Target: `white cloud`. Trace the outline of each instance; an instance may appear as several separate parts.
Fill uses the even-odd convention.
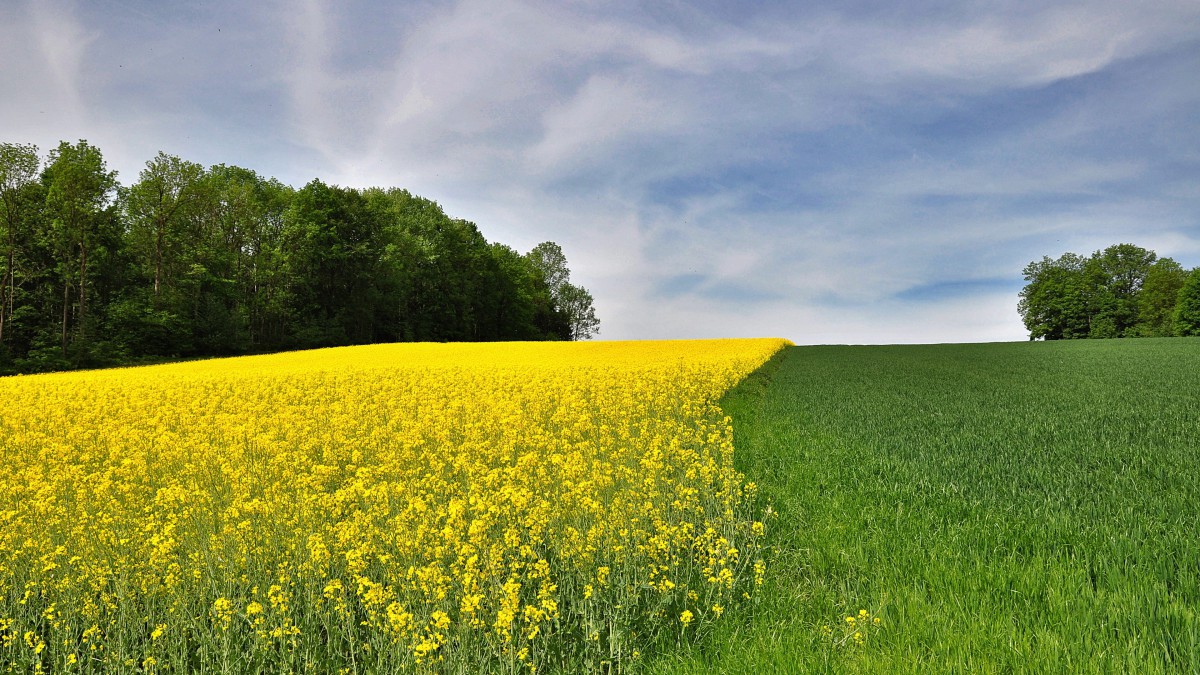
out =
[[[58,3],[0,7],[0,85],[13,94],[0,99],[0,125],[18,141],[87,138],[102,148],[127,182],[159,148],[207,163],[237,163],[297,184],[314,177],[351,186],[396,185],[437,200],[453,215],[478,222],[487,236],[525,250],[548,238],[564,245],[577,281],[594,291],[605,338],[782,333],[799,341],[902,341],[1021,338],[1012,293],[973,292],[972,297],[895,301],[896,294],[940,283],[1011,278],[1032,258],[1130,240],[1195,265],[1198,253],[1195,124],[1186,113],[1200,103],[1200,82],[1191,75],[1200,7],[1191,1],[1142,4],[1112,1],[1019,6],[958,4],[939,14],[909,5],[875,13],[798,8],[729,22],[692,6],[659,6],[653,17],[605,3],[567,4],[521,0],[473,0],[371,7],[307,0],[267,7],[230,2],[178,12],[121,5],[104,12]],[[1183,53],[1150,75],[1115,79],[1125,65],[1171,52]],[[1046,101],[1036,116],[1023,109],[1023,100]],[[1074,94],[1053,100],[1055,82]],[[946,117],[959,119],[942,133],[936,124]]]
[[[1200,10],[1193,2],[1154,3],[1154,7],[1118,1],[1046,4],[1036,8],[1005,8],[988,5],[982,14],[924,22],[919,25],[838,20],[826,30],[827,41],[839,55],[838,60],[849,65],[870,81],[925,79],[972,89],[1000,86],[1032,86],[1095,72],[1119,59],[1193,39]]]
[[[638,321],[630,314],[618,314],[608,326],[614,334],[650,339],[774,336],[788,338],[799,344],[903,344],[908,343],[1020,341],[1027,337],[1016,310],[1016,299],[1013,295],[994,293],[976,297],[940,301],[920,305],[896,302],[878,303],[868,307],[838,308],[785,301],[726,309],[722,321],[714,321],[711,308],[701,303],[677,302],[655,308],[654,322]]]
[[[33,34],[36,38],[41,56],[54,87],[55,102],[64,108],[64,117],[77,122],[81,120],[85,111],[80,79],[82,62],[88,48],[95,38],[94,34],[88,34],[75,18],[69,6],[48,0],[41,0],[32,4],[31,11]]]
[[[606,75],[596,75],[589,78],[570,100],[552,107],[541,116],[542,138],[526,152],[536,174],[543,174],[584,163],[606,160],[620,150],[613,147],[619,141],[649,134],[676,134],[685,122],[678,117],[686,114],[657,99],[649,87],[629,78]]]
[[[11,134],[10,141],[35,142],[45,147],[53,144],[41,130],[49,128],[62,128],[65,134],[79,134],[89,120],[82,72],[84,59],[95,38],[94,32],[85,29],[75,16],[73,4],[41,0],[27,3],[13,3],[0,10],[0,58],[4,64],[0,72],[0,86],[5,93],[0,99],[0,114],[6,134]]]

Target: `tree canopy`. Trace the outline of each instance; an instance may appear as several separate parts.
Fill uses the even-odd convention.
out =
[[[1200,268],[1195,268],[1188,274],[1178,293],[1178,299],[1174,314],[1174,328],[1177,335],[1200,335]]]
[[[43,160],[33,145],[0,143],[0,373],[114,365],[149,360],[237,354],[390,341],[564,340],[592,338],[598,326],[589,292],[570,284],[566,258],[559,245],[547,241],[525,255],[485,238],[474,223],[448,216],[437,203],[398,188],[351,189],[314,180],[298,190],[245,168],[222,165],[207,167],[161,152],[148,161],[133,185],[121,186],[97,147],[63,142]]]
[[[527,256],[528,262],[541,272],[546,282],[553,304],[562,311],[568,328],[570,339],[577,340],[589,339],[597,332],[599,324],[594,312],[592,295],[585,289],[570,283],[570,273],[565,256],[559,246],[553,242],[543,242],[535,247]]]
[[[1200,326],[1192,323],[1192,316],[1200,324],[1200,314],[1193,314],[1188,300],[1195,291],[1186,291],[1191,279],[1200,277],[1194,269],[1190,274],[1172,258],[1160,258],[1152,251],[1130,244],[1116,244],[1086,257],[1068,252],[1056,259],[1045,257],[1026,266],[1023,272],[1027,284],[1020,293],[1018,308],[1031,339],[1113,338],[1118,337],[1164,337],[1200,334]]]

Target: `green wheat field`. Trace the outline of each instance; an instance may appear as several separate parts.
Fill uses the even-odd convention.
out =
[[[769,507],[770,576],[749,621],[720,623],[703,641],[663,652],[648,668],[655,673],[730,672],[971,672],[1199,672],[1200,657],[1200,338],[917,346],[795,347],[781,353],[727,396],[722,404],[734,420],[737,467],[760,486],[764,508]]]

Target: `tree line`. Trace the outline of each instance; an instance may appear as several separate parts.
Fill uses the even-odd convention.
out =
[[[61,143],[43,159],[34,145],[0,142],[0,374],[114,365],[157,359],[229,355],[391,341],[472,341],[584,339],[594,336],[599,326],[589,291],[571,283],[566,259],[559,245],[546,241],[524,255],[505,245],[486,241],[474,223],[449,217],[437,203],[397,188],[350,189],[313,180],[299,190],[239,166],[206,167],[162,152],[146,163],[134,185],[121,186],[99,149],[83,141]]]
[[[1057,259],[1045,257],[1026,266],[1023,271],[1027,285],[1021,290],[1018,308],[1031,339],[1117,338],[1122,337],[1166,337],[1200,335],[1200,267],[1188,271],[1170,257],[1159,258],[1155,252],[1130,244],[1117,244],[1087,256],[1067,252]]]

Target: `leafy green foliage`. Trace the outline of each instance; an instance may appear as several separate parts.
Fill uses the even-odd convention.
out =
[[[6,143],[0,145],[0,229],[0,244],[3,248],[0,262],[3,266],[3,273],[0,277],[0,350],[2,350],[5,325],[16,305],[17,279],[25,262],[26,253],[24,249],[28,239],[30,190],[36,188],[35,181],[40,163],[36,146]],[[7,355],[0,351],[0,360]]]
[[[1158,259],[1155,253],[1130,244],[1117,244],[1086,258],[1077,254],[1067,253],[1057,259],[1047,257],[1029,264],[1023,271],[1027,284],[1020,293],[1018,308],[1031,339],[1113,338],[1118,337],[1168,337],[1176,334],[1173,318],[1178,292],[1186,273],[1178,263],[1169,258]]]
[[[585,289],[570,283],[570,274],[565,255],[559,246],[553,242],[543,242],[535,247],[527,256],[528,262],[542,275],[549,293],[552,304],[560,309],[564,316],[570,339],[575,340],[591,339],[598,331],[599,321],[595,315],[592,295]]]
[[[570,329],[571,339],[576,340],[590,339],[598,330],[599,321],[596,317],[593,306],[593,299],[590,293],[584,288],[568,283],[564,283],[560,290],[558,297],[558,305],[563,311]]]
[[[1200,268],[1191,271],[1178,291],[1177,301],[1174,318],[1176,333],[1182,336],[1191,336],[1200,335]]]
[[[244,168],[220,165],[209,168],[161,152],[147,163],[132,186],[120,187],[98,149],[84,142],[59,144],[42,169],[35,146],[0,143],[0,373],[41,371],[183,357],[224,355],[373,342],[582,339],[595,334],[597,325],[590,292],[569,284],[565,256],[553,241],[539,247],[558,255],[552,272],[506,246],[487,242],[474,223],[448,217],[437,203],[398,189],[348,189],[315,180],[297,190]]]
[[[648,670],[655,673],[864,672],[1194,672],[1200,665],[1200,537],[1194,507],[1200,497],[1200,467],[1196,462],[1196,391],[1200,386],[1200,338],[1157,340],[874,347],[799,347],[790,349],[730,393],[721,404],[734,420],[735,461],[778,515],[767,521],[767,545],[774,546],[761,603],[749,624],[720,627],[708,640],[663,654]],[[845,617],[869,616],[870,629],[849,631]]]
[[[1139,298],[1139,335],[1147,337],[1170,337],[1176,335],[1174,323],[1174,315],[1180,291],[1189,273],[1171,258],[1163,258],[1156,261],[1147,272]]]
[[[1131,330],[1138,321],[1140,292],[1151,266],[1157,258],[1156,254],[1131,244],[1118,244],[1096,253],[1087,262],[1088,279],[1094,284],[1096,316],[1093,320],[1093,337],[1123,337],[1132,334]],[[1098,326],[1105,326],[1102,333],[1096,334]]]
[[[1055,261],[1045,256],[1041,262],[1030,263],[1024,270],[1024,279],[1030,283],[1020,292],[1019,309],[1032,339],[1064,339],[1087,336],[1091,331],[1091,308],[1093,303],[1086,272],[1087,260],[1075,254],[1067,253]]]
[[[93,263],[89,268],[89,258],[104,257],[106,234],[111,239],[113,227],[111,205],[117,184],[115,172],[109,172],[99,150],[82,140],[73,145],[64,141],[50,153],[49,162],[43,173],[43,181],[47,187],[46,204],[50,226],[47,237],[55,254],[56,269],[63,291],[62,301],[61,344],[64,355],[74,346],[75,359],[88,360],[88,332],[90,316],[88,312],[88,290],[98,276],[98,267]]]

